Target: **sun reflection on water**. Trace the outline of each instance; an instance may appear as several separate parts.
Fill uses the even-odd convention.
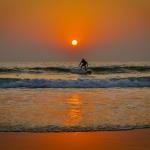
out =
[[[82,102],[82,101],[78,96],[76,93],[75,95],[72,95],[68,100],[67,98],[67,103],[68,103],[70,107],[69,109],[70,109],[66,117],[67,118],[64,122],[65,125],[68,126],[74,126],[78,124],[79,122],[83,117],[83,112],[81,108]]]

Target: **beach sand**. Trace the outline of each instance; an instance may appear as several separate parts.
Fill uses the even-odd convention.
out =
[[[150,148],[150,129],[137,129],[139,130],[119,131],[112,131],[90,132],[74,132],[52,133],[26,133],[18,132],[20,133],[8,132],[0,132],[0,150],[149,150]]]

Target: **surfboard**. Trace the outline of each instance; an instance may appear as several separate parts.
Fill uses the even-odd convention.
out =
[[[85,74],[92,74],[92,72],[93,71],[89,70],[84,71],[87,73]]]
[[[92,70],[88,69],[86,70],[78,68],[73,68],[75,69],[71,69],[71,72],[77,74],[86,74],[84,75],[88,74],[92,74]]]

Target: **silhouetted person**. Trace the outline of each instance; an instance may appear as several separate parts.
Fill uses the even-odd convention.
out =
[[[87,70],[88,64],[83,58],[78,67],[80,67],[81,64],[81,69],[83,66],[86,71],[86,68]]]

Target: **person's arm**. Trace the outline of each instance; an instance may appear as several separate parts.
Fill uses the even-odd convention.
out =
[[[78,67],[80,67],[80,66],[82,62],[83,61],[81,61]]]

